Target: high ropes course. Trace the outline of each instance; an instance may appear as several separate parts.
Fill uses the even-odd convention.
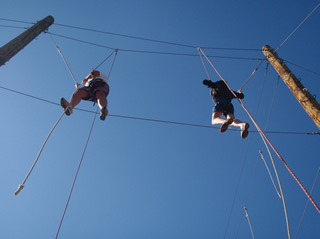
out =
[[[309,193],[279,152],[267,136],[267,134],[287,134],[310,135],[320,135],[320,132],[292,132],[264,131],[259,125],[242,101],[233,92],[227,82],[220,73],[217,68],[209,58],[223,58],[260,61],[259,65],[255,68],[247,81],[246,80],[240,89],[243,89],[253,77],[261,65],[267,61],[267,59],[226,56],[207,56],[204,51],[207,49],[233,50],[262,51],[257,49],[223,48],[201,47],[184,44],[163,41],[108,32],[79,27],[71,26],[63,24],[54,24],[61,27],[72,28],[80,30],[97,32],[103,34],[115,35],[133,39],[182,47],[191,48],[198,52],[195,54],[170,52],[148,51],[114,48],[58,34],[47,32],[50,37],[70,74],[75,84],[78,84],[76,79],[68,63],[61,50],[58,46],[53,37],[60,37],[66,39],[80,42],[112,50],[112,53],[105,58],[93,69],[97,69],[107,62],[109,62],[109,70],[108,77],[109,79],[117,56],[119,52],[128,52],[154,54],[161,54],[183,56],[199,56],[209,80],[211,79],[207,65],[208,64],[225,84],[235,97],[257,130],[250,130],[251,133],[258,133],[268,153],[275,172],[278,185],[278,188],[272,177],[269,169],[266,163],[265,157],[260,149],[259,153],[266,166],[273,185],[278,195],[282,200],[286,221],[288,237],[290,239],[291,235],[290,230],[285,199],[278,173],[272,155],[271,150],[273,151],[296,182],[316,210],[320,215],[320,208],[312,197],[312,191],[317,180],[320,169],[318,170],[311,192]],[[58,228],[55,238],[58,238],[59,234],[72,194],[90,139],[95,122],[99,107],[96,111],[87,111],[93,114],[93,119],[87,139],[72,184],[63,213]],[[18,195],[23,189],[26,183],[37,163],[46,144],[66,112],[62,112],[58,119],[53,126],[45,140],[33,164],[22,182],[18,187],[14,195]],[[109,114],[110,117],[127,118],[125,119],[136,120],[149,121],[157,123],[170,124],[203,128],[213,128],[217,129],[217,127],[183,122],[179,122],[139,117],[115,115]],[[0,89],[6,90],[11,92],[29,97],[49,103],[59,105],[54,102],[1,86]],[[278,50],[299,28],[311,15],[320,5],[320,3],[297,27],[279,46],[276,50]],[[247,207],[243,206],[244,212],[247,219],[252,237],[254,238],[254,231],[251,224]],[[0,18],[2,20],[13,21],[23,23],[29,23],[20,21]],[[317,75],[320,74],[304,68],[304,69]],[[225,231],[224,239],[227,236]],[[113,55],[113,61],[110,60]],[[4,26],[1,27],[10,27]],[[230,213],[229,220],[231,215]],[[226,230],[229,224],[229,221]]]

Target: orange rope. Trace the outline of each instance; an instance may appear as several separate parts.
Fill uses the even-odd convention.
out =
[[[201,53],[206,58],[209,63],[213,68],[218,75],[225,83],[228,88],[232,93],[237,98],[241,105],[248,115],[251,120],[252,121],[259,132],[268,143],[271,147],[278,157],[282,162],[285,166],[294,179],[296,180],[298,184],[319,213],[320,213],[320,209],[319,207],[305,188],[297,177],[293,172],[285,161],[280,154],[276,149],[257,123],[247,109],[243,103],[241,99],[239,99],[224,79],[220,74],[216,68],[204,53],[201,49],[200,46],[198,49]]]

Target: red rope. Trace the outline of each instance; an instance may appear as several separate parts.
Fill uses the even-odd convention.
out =
[[[238,100],[243,108],[246,112],[257,129],[260,133],[265,139],[271,147],[278,157],[282,162],[285,166],[289,172],[296,181],[311,202],[319,213],[320,213],[320,209],[319,207],[305,188],[297,177],[293,172],[285,161],[280,154],[276,149],[257,123],[247,109],[241,100],[242,99],[239,99],[218,71],[212,63],[204,53],[201,49],[200,46],[198,49],[201,53],[207,60],[221,79],[222,80],[224,81],[228,88],[234,95]]]

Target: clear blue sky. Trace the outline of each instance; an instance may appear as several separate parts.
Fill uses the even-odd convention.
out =
[[[247,207],[255,238],[288,238],[282,202],[277,195],[259,153],[260,148],[274,177],[271,161],[260,137],[248,116],[237,101],[233,101],[237,118],[250,123],[250,134],[244,141],[235,127],[222,135],[216,127],[210,127],[213,104],[208,89],[201,83],[207,76],[197,51],[196,46],[201,46],[224,78],[235,91],[241,87],[264,57],[260,50],[264,44],[277,48],[320,2],[315,0],[279,1],[167,1],[114,1],[64,1],[13,0],[2,3],[0,10],[0,45],[3,45],[24,31],[23,27],[28,27],[50,14],[56,21],[48,32],[95,44],[90,44],[53,35],[78,82],[82,80],[92,68],[98,65],[113,51],[100,45],[119,50],[110,78],[109,115],[104,122],[97,117],[93,130],[64,220],[58,238],[97,239],[170,239],[253,238],[243,208]],[[13,239],[30,238],[34,239],[55,238],[71,187],[89,132],[97,106],[83,100],[70,117],[63,117],[48,141],[37,164],[20,194],[16,198],[13,194],[28,172],[50,130],[61,114],[63,109],[58,105],[12,92],[10,89],[59,104],[61,96],[69,99],[74,89],[74,83],[49,34],[42,34],[0,69],[0,97],[1,101],[0,140],[0,238]],[[309,192],[320,165],[319,154],[320,136],[304,134],[319,130],[300,105],[272,67],[264,61],[254,76],[243,89],[245,105],[293,171]],[[312,94],[320,97],[319,38],[320,7],[308,19],[278,50],[279,56],[287,61],[290,68]],[[291,236],[295,237],[307,198],[277,156],[273,153],[286,200]],[[297,238],[319,239],[320,235],[320,213],[309,203]],[[195,47],[185,47],[66,27],[61,25],[74,26],[106,32],[187,45]],[[311,196],[320,205],[320,178]],[[112,62],[111,58],[98,69],[108,75]],[[212,80],[219,80],[217,74],[207,65]],[[201,127],[173,124],[169,122],[176,122],[207,126]],[[119,116],[167,121],[168,123],[120,117]],[[179,53],[183,55],[161,54],[155,52]],[[236,47],[243,50],[229,50]],[[210,50],[203,47],[219,48]]]

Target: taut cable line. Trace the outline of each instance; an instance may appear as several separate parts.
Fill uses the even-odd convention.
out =
[[[277,52],[282,45],[298,30],[305,22],[320,6],[320,2],[305,18],[290,34],[288,36],[279,46],[275,51]]]
[[[169,124],[179,125],[193,127],[204,128],[215,129],[219,129],[219,127],[212,126],[208,125],[199,124],[183,122],[157,119],[142,117],[124,115],[112,114],[108,114],[108,117],[112,117],[119,118],[134,120],[146,121],[158,123]],[[0,89],[6,90],[14,93],[28,97],[51,104],[61,107],[60,104],[49,100],[38,97],[28,94],[15,90],[6,87],[0,86]],[[319,135],[320,137],[320,132],[316,131],[312,132],[301,132],[279,131],[265,131],[265,133],[272,134],[278,134],[299,135]],[[94,111],[78,108],[73,108],[76,110],[89,113],[95,113]],[[231,128],[227,130],[234,131],[239,131],[239,130]],[[253,130],[249,132],[255,133],[259,132]]]
[[[52,40],[55,45],[56,48],[64,63],[66,67],[71,75],[73,79],[75,84],[77,84],[77,81],[72,71],[71,70],[71,69],[64,56],[62,53],[61,49],[59,47],[51,35],[49,33],[49,37],[50,36]]]
[[[320,213],[320,209],[319,207],[297,177],[293,172],[286,162],[282,157],[280,154],[260,127],[253,117],[247,109],[241,99],[240,99],[234,94],[232,90],[228,84],[221,75],[213,64],[201,49],[202,48],[197,48],[206,59],[215,71],[220,78],[220,79],[224,81],[229,90],[233,93],[238,100],[240,104],[248,115],[251,120],[261,135],[266,140],[278,157],[282,162],[291,175],[296,181],[303,191],[319,213]]]
[[[60,221],[57,231],[55,239],[57,239],[59,235],[60,230],[69,204],[73,191],[78,175],[84,158],[84,156],[86,152],[87,147],[90,140],[93,129],[94,123],[95,123],[96,115],[98,111],[99,107],[97,107],[96,113],[94,116],[92,124],[89,132],[85,146],[79,163],[77,168],[76,172],[71,188],[66,204]]]

